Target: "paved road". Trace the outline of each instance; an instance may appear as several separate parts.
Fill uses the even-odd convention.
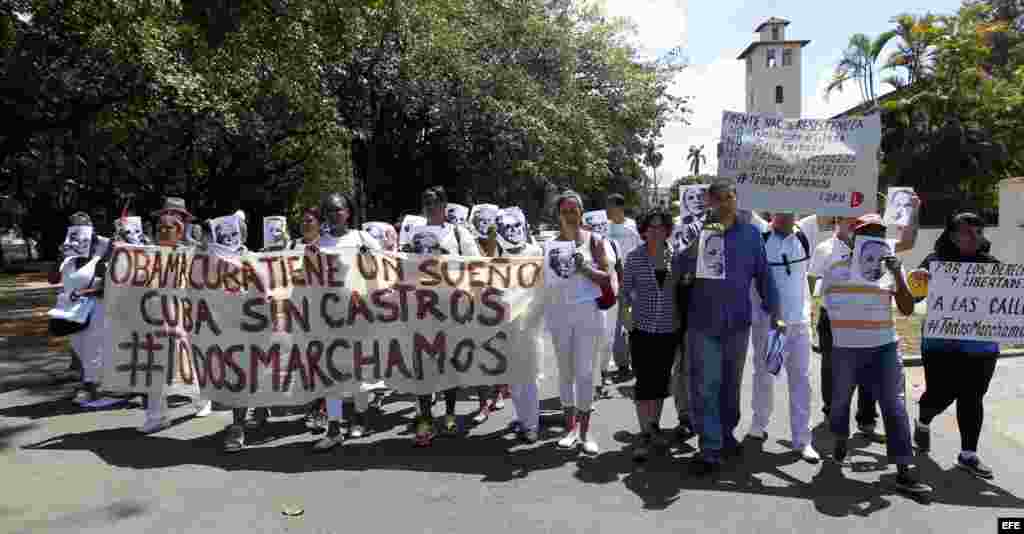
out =
[[[889,488],[894,470],[876,471],[885,447],[854,439],[850,466],[840,470],[830,462],[810,466],[791,454],[779,440],[787,440],[785,394],[779,383],[775,416],[764,451],[748,450],[743,461],[711,479],[696,479],[686,471],[695,441],[639,469],[630,459],[627,431],[636,430],[632,404],[622,396],[629,384],[598,405],[594,428],[603,454],[581,460],[557,451],[551,438],[533,446],[519,445],[501,433],[510,417],[507,409],[463,440],[438,440],[432,450],[414,450],[404,422],[413,415],[413,404],[401,400],[386,405],[377,425],[381,432],[328,455],[314,456],[306,448],[312,438],[298,422],[277,422],[267,443],[230,457],[219,453],[219,432],[230,419],[226,411],[202,420],[187,420],[155,436],[139,436],[133,429],[143,418],[138,408],[80,414],[64,398],[71,393],[66,387],[0,393],[0,532],[100,532],[107,533],[170,532],[464,532],[468,533],[537,532],[780,532],[994,532],[997,516],[1024,516],[1023,435],[1019,415],[1024,407],[1024,358],[1001,360],[993,386],[981,454],[998,475],[991,484],[952,468],[959,441],[951,411],[936,420],[933,458],[921,458],[922,473],[938,490],[930,503],[918,503]],[[557,409],[557,388],[550,378],[542,387],[545,408]],[[923,379],[920,369],[908,369],[908,389],[918,395]],[[831,440],[818,428],[815,435],[821,452],[830,450]],[[290,504],[304,508],[302,517],[284,517],[281,509]],[[663,427],[675,426],[675,411],[668,407]],[[476,403],[471,400],[459,403],[460,413],[471,413]],[[744,405],[751,399],[749,370],[744,391]],[[814,423],[820,423],[820,403],[814,399]],[[749,424],[749,409],[745,408],[741,431]],[[549,360],[548,377],[557,376]],[[811,371],[817,377],[817,357]]]

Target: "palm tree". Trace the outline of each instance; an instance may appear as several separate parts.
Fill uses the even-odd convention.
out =
[[[848,45],[835,69],[832,80],[825,89],[825,99],[834,91],[841,91],[847,82],[857,81],[863,103],[873,104],[877,99],[876,86],[876,70],[875,65],[882,50],[897,34],[894,29],[883,33],[873,40],[864,34],[858,33],[851,36]]]
[[[929,44],[926,33],[936,21],[936,17],[930,13],[922,16],[917,16],[906,14],[899,15],[892,20],[896,25],[895,36],[899,38],[897,49],[892,52],[883,65],[882,70],[894,70],[902,67],[906,72],[906,77],[902,78],[896,75],[886,77],[880,81],[897,89],[911,85],[931,72],[933,63],[934,48]]]
[[[653,178],[653,187],[656,188],[658,183],[657,169],[662,164],[664,155],[659,150],[665,146],[662,144],[656,144],[652,138],[645,146],[643,160],[645,165],[652,169]],[[644,188],[643,205],[645,210],[649,208],[652,181],[649,174],[644,181]]]
[[[707,164],[706,158],[703,154],[704,144],[699,147],[691,145],[688,156],[686,158],[689,163],[689,167],[693,176],[700,176],[700,167],[702,163]]]

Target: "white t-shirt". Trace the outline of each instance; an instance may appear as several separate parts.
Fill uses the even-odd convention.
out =
[[[624,224],[617,224],[609,222],[608,229],[608,238],[614,241],[618,248],[619,255],[623,258],[628,257],[629,253],[641,245],[643,241],[635,226],[629,226],[628,221]]]
[[[479,248],[476,238],[465,227],[453,225],[449,223],[444,223],[444,227],[446,231],[440,243],[440,247],[448,251],[451,255],[475,257],[479,257],[483,256]],[[454,232],[459,232],[458,240]]]
[[[318,247],[322,249],[339,248],[357,248],[364,245],[371,250],[383,250],[382,246],[378,240],[365,231],[352,229],[343,236],[339,238],[335,238],[327,236],[321,236],[318,242]]]
[[[779,293],[783,321],[792,325],[809,325],[811,320],[811,297],[806,275],[811,271],[816,252],[815,245],[818,235],[817,217],[812,215],[798,221],[795,226],[806,236],[809,249],[806,253],[798,236],[794,233],[784,237],[774,232],[769,237],[764,246],[772,277]],[[754,322],[766,322],[769,318],[768,313],[764,311],[762,301],[756,289],[752,288],[751,295]],[[771,231],[770,225],[754,213],[751,221],[762,233]],[[777,265],[785,263],[783,256],[788,259],[789,265]]]
[[[581,304],[592,303],[596,309],[596,300],[601,294],[600,287],[581,273],[575,273],[570,277],[571,282],[563,285],[556,289],[547,290],[547,302],[551,304]],[[583,256],[585,262],[589,263],[594,269],[599,269],[597,262],[593,259],[589,238],[581,245],[577,249]],[[605,256],[611,266],[615,260],[615,254],[607,239],[601,239]]]

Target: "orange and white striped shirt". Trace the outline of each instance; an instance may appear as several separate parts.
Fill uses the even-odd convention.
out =
[[[872,348],[894,343],[898,340],[893,315],[893,300],[896,290],[896,284],[891,274],[887,272],[877,284],[869,284],[853,280],[850,273],[851,259],[849,255],[837,254],[830,260],[823,277],[821,290],[824,304],[830,320],[834,346],[848,348]]]

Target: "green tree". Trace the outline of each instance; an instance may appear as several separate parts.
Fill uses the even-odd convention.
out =
[[[848,45],[834,71],[832,79],[825,89],[825,98],[835,91],[842,91],[846,83],[856,82],[863,103],[873,104],[877,97],[877,80],[878,76],[876,64],[883,49],[892,38],[896,36],[896,31],[890,30],[881,34],[873,40],[865,34],[858,33],[851,36]]]

